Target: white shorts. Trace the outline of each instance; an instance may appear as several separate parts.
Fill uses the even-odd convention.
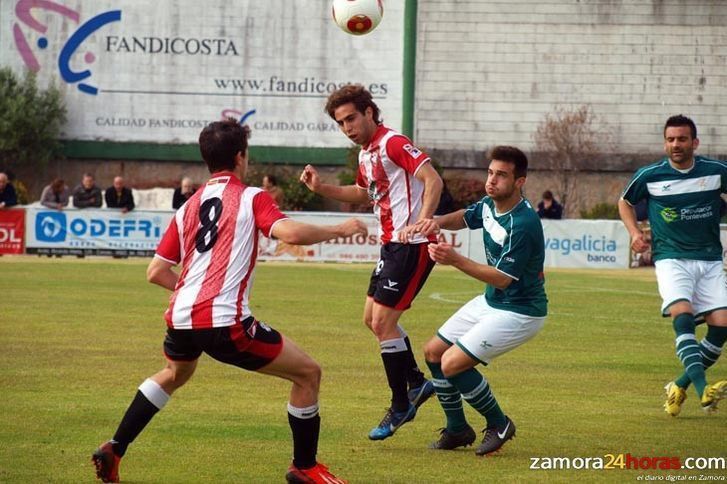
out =
[[[437,334],[444,341],[449,344],[456,344],[471,357],[486,364],[492,359],[521,345],[535,336],[543,326],[546,317],[534,317],[494,308],[488,305],[484,296],[480,295],[471,300],[462,307],[441,326]]]
[[[689,301],[697,317],[719,309],[727,309],[727,282],[722,261],[704,261],[684,259],[663,259],[655,262],[655,269],[659,292],[663,301],[661,308],[662,316],[670,316],[669,307],[677,301]]]

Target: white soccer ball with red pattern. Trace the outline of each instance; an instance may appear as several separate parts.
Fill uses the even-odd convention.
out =
[[[382,0],[333,0],[332,7],[332,15],[335,22],[344,32],[354,35],[361,35],[368,34],[377,27],[383,16],[383,5]]]

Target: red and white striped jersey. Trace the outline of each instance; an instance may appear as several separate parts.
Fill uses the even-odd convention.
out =
[[[382,244],[398,240],[398,232],[409,224],[416,222],[423,203],[424,183],[414,176],[422,165],[430,160],[428,155],[415,147],[407,137],[381,124],[375,132],[371,142],[359,152],[359,167],[356,184],[368,191],[369,198],[374,202],[374,212],[379,220],[379,235]],[[420,243],[427,242],[427,238],[418,234],[411,239],[411,243]]]
[[[257,245],[259,231],[269,238],[273,224],[285,218],[269,194],[261,189],[245,186],[232,172],[218,172],[180,208],[171,222],[158,247],[155,256],[174,264],[182,263],[180,275],[165,315],[168,327],[179,329],[201,329],[230,326],[251,315],[248,303],[257,255]]]

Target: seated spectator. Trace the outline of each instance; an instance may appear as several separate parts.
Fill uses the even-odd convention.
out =
[[[68,205],[69,201],[70,191],[69,187],[65,184],[64,180],[60,178],[56,178],[48,185],[42,191],[40,203],[44,206],[53,209],[61,210]]]
[[[181,181],[181,185],[174,190],[172,205],[175,210],[181,207],[196,191],[193,185],[192,180],[188,177],[184,177]]]
[[[538,207],[537,212],[540,218],[553,219],[562,219],[563,206],[555,200],[551,191],[546,189],[542,196],[542,201],[538,203]]]
[[[0,171],[0,209],[7,208],[14,206],[18,204],[17,199],[17,195],[14,187],[12,183],[10,183],[9,179],[6,173]]]
[[[77,208],[84,208],[101,207],[103,203],[101,189],[95,185],[95,179],[93,175],[89,173],[84,173],[81,184],[75,187],[73,191],[73,205]]]
[[[265,175],[262,180],[262,188],[269,193],[275,202],[279,207],[283,207],[284,197],[284,193],[282,189],[277,185],[277,178],[273,175]]]
[[[124,179],[120,176],[114,177],[113,185],[107,188],[105,192],[105,199],[107,208],[120,208],[122,213],[128,212],[134,209],[135,205],[132,190],[124,186]]]

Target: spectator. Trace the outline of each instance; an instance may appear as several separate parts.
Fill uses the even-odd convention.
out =
[[[73,205],[77,208],[100,208],[102,205],[102,194],[100,189],[95,184],[95,179],[93,175],[89,173],[85,173],[83,176],[82,181],[73,191]]]
[[[174,191],[172,205],[175,210],[180,208],[196,191],[192,183],[192,180],[188,177],[182,178],[180,187],[176,188]]]
[[[124,179],[120,176],[116,176],[113,181],[113,185],[107,188],[105,192],[105,199],[107,208],[120,208],[122,213],[126,213],[134,209],[135,205],[131,189],[124,186]]]
[[[546,189],[542,196],[542,201],[538,203],[538,208],[537,212],[540,218],[553,219],[562,219],[563,206],[555,200],[551,191]]]
[[[3,172],[0,172],[0,209],[7,208],[17,205],[17,195],[13,184],[9,182],[9,179],[7,174]]]
[[[265,175],[262,180],[262,188],[269,193],[275,202],[279,207],[283,207],[284,197],[284,193],[282,189],[277,185],[277,178],[273,175]]]
[[[61,210],[68,205],[69,201],[70,191],[69,187],[65,184],[64,180],[60,178],[56,178],[48,185],[42,191],[40,203],[44,206],[53,209]]]

